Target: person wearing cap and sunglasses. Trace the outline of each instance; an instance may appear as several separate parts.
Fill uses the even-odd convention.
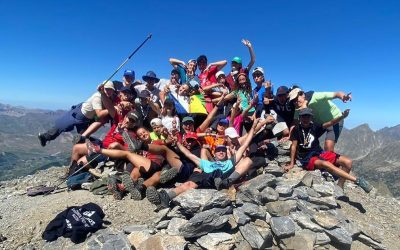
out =
[[[294,167],[295,162],[297,158],[305,169],[311,171],[315,169],[320,169],[328,171],[331,174],[340,178],[337,184],[343,189],[345,181],[348,180],[353,182],[362,188],[365,192],[369,193],[373,188],[366,180],[361,177],[356,177],[350,174],[352,166],[352,160],[345,156],[337,154],[333,151],[323,151],[321,147],[318,139],[325,131],[330,126],[336,124],[348,116],[349,112],[349,109],[345,110],[341,115],[321,125],[316,122],[312,122],[313,114],[313,110],[309,108],[304,108],[299,110],[299,124],[294,128],[290,138],[292,142],[290,153],[290,163],[286,165],[284,169],[287,171]]]
[[[342,112],[340,110],[331,100],[336,99],[336,98],[340,99],[345,103],[352,100],[352,96],[351,93],[346,94],[346,93],[340,91],[336,92],[315,92],[313,91],[305,92],[301,89],[297,87],[293,89],[289,92],[289,101],[293,102],[293,103],[297,110],[307,108],[307,107],[312,109],[314,113],[314,121],[318,123],[322,124],[336,118],[340,117]],[[344,123],[343,119],[342,121],[332,126],[327,128],[325,139],[324,149],[330,151],[334,151],[334,147],[338,140],[342,130]],[[298,121],[298,111],[296,111],[294,117]]]
[[[147,197],[150,202],[158,206],[158,208],[165,208],[169,207],[169,204],[172,199],[190,189],[203,188],[221,188],[221,182],[215,183],[215,179],[223,180],[227,180],[222,184],[225,188],[231,185],[243,175],[250,167],[246,161],[242,161],[242,157],[250,142],[254,133],[254,128],[257,126],[258,118],[254,123],[246,139],[243,144],[231,158],[228,158],[226,146],[222,145],[217,146],[215,155],[216,161],[210,161],[204,160],[193,154],[181,144],[178,141],[177,145],[180,151],[196,165],[197,167],[186,182],[179,186],[168,191],[162,190],[159,192],[153,187],[147,189],[146,194]],[[183,166],[183,164],[176,159],[177,163],[170,164]],[[164,149],[167,151],[170,149]],[[151,151],[150,145],[149,150]]]
[[[253,97],[256,93],[258,94],[258,98],[256,106],[256,116],[259,117],[261,112],[263,108],[263,97],[266,96],[271,99],[273,98],[271,81],[265,81],[264,71],[262,67],[257,67],[252,71],[252,75],[255,85],[256,83],[256,86],[253,90]]]
[[[244,68],[243,69],[242,63],[242,59],[239,57],[234,57],[231,61],[231,71],[227,76],[226,80],[231,90],[234,90],[236,86],[235,87],[235,82],[239,73],[244,73],[248,75],[255,62],[256,59],[253,47],[250,41],[245,39],[242,39],[242,43],[249,49],[250,59],[250,61],[248,65]]]

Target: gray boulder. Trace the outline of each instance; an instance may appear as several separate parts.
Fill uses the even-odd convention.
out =
[[[279,193],[274,189],[270,187],[267,187],[261,191],[261,202],[264,204],[268,202],[277,201],[279,197]]]
[[[241,210],[245,214],[251,218],[256,219],[265,219],[265,211],[259,206],[255,204],[249,203],[244,203],[243,206],[238,208],[238,210]]]
[[[250,180],[246,183],[242,185],[239,189],[239,190],[246,189],[262,191],[265,187],[274,185],[276,182],[276,178],[274,175],[268,174],[262,174]]]
[[[287,216],[292,212],[296,211],[297,206],[297,202],[293,200],[288,200],[286,201],[280,201],[270,202],[266,204],[266,208],[269,213],[273,216]]]
[[[204,205],[202,208],[202,211],[207,210],[214,208],[224,208],[231,204],[231,201],[229,197],[225,192],[221,191],[214,193],[214,194]]]
[[[192,217],[188,222],[179,229],[181,235],[186,238],[190,238],[199,237],[211,232],[224,226],[228,221],[230,216],[225,215],[232,213],[232,207],[227,207],[222,209],[220,208],[213,208],[213,209],[201,212]]]
[[[202,209],[212,197],[216,195],[218,192],[217,190],[209,189],[191,189],[178,196],[173,199],[173,203],[180,206],[186,214],[194,214],[202,210]]]
[[[284,216],[282,217],[275,217],[271,218],[271,228],[274,234],[279,238],[284,238],[292,236],[295,234],[295,224],[293,220],[289,217],[288,216]]]
[[[331,241],[341,246],[350,248],[349,247],[351,246],[353,240],[350,233],[344,229],[342,228],[332,228],[334,229],[326,230],[325,229],[325,233],[330,237]]]
[[[159,234],[151,236],[148,239],[141,243],[139,247],[136,249],[141,250],[146,250],[150,249],[155,250],[166,250],[164,249],[173,250],[184,250],[188,244],[182,236],[174,236],[162,234]],[[119,248],[114,248],[117,249]]]
[[[239,229],[245,240],[250,244],[253,249],[262,249],[264,245],[265,240],[264,239],[260,234],[254,225],[250,224],[246,224],[246,225],[239,227]]]
[[[172,235],[180,235],[180,233],[179,229],[188,222],[188,220],[180,218],[172,218],[168,224],[167,230],[167,234]]]
[[[227,233],[222,232],[218,233],[210,233],[206,235],[203,236],[197,240],[197,243],[202,247],[206,249],[215,250],[229,250],[233,248],[235,242],[234,241],[232,235],[231,235]]]
[[[235,220],[236,223],[240,226],[244,225],[251,221],[251,218],[248,216],[240,209],[235,208],[234,210],[233,208],[233,216]]]
[[[92,235],[86,242],[84,249],[93,250],[98,249],[103,250],[116,249],[129,250],[131,249],[131,245],[126,235],[122,232],[120,232],[110,228],[106,228],[108,229],[101,230]]]
[[[316,222],[317,224],[326,229],[331,229],[335,227],[337,227],[340,222],[336,217],[329,212],[325,211],[322,211],[315,213],[312,218],[312,220]]]

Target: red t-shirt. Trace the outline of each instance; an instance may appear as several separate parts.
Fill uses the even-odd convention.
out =
[[[241,73],[245,73],[248,77],[249,71],[246,66],[246,68],[241,68],[237,74],[233,75],[232,76],[231,71],[228,75],[227,73],[226,80],[226,81],[229,85],[230,90],[234,90],[236,89],[235,82],[236,79],[238,74]]]
[[[141,151],[141,155],[146,158],[157,164],[157,165],[161,166],[165,159],[165,157],[163,155],[151,153],[147,151]],[[152,144],[157,145],[164,145],[164,142],[161,140],[154,140],[150,143]]]
[[[218,72],[218,67],[216,66],[211,66],[209,70],[208,71],[204,71],[200,73],[199,78],[200,82],[200,86],[203,88],[212,84],[216,83],[217,81],[215,74]],[[214,106],[212,102],[211,101],[212,99],[210,95],[206,92],[204,95],[205,101],[206,102],[205,107],[208,113],[210,113],[212,110]],[[212,91],[207,91],[210,92]]]
[[[104,148],[108,148],[111,143],[116,142],[120,143],[122,145],[127,149],[127,146],[124,141],[121,134],[119,133],[117,129],[118,127],[118,123],[123,120],[126,112],[125,112],[121,115],[117,112],[115,112],[115,117],[114,115],[113,123],[110,129],[106,135],[102,142]],[[128,132],[132,137],[136,137],[136,134],[132,132],[128,131]]]

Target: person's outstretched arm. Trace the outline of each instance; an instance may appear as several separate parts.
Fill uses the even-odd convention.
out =
[[[101,99],[103,104],[108,111],[108,113],[113,119],[115,116],[116,108],[115,108],[113,103],[111,99],[105,94],[104,90],[104,86],[103,84],[98,86],[98,90],[101,94]]]
[[[197,167],[200,167],[200,160],[197,156],[193,154],[185,147],[179,142],[176,143],[176,144],[179,150],[189,159],[195,163]]]
[[[343,113],[342,111],[342,116],[335,118],[330,121],[327,122],[322,125],[322,126],[324,129],[334,125],[338,123],[342,120],[346,118],[349,115],[350,109],[346,109]]]
[[[199,132],[203,132],[208,128],[210,124],[217,112],[220,105],[224,102],[225,94],[224,95],[220,97],[222,98],[220,100],[209,114],[207,117],[199,127],[199,129],[198,127]]]
[[[170,58],[169,61],[171,65],[175,68],[178,66],[176,65],[183,65],[181,66],[186,67],[185,62],[181,60],[173,58]]]
[[[290,150],[290,163],[285,165],[284,170],[287,171],[293,168],[294,166],[296,157],[297,149],[298,140],[292,140],[292,142]]]
[[[253,66],[255,63],[256,58],[253,47],[252,46],[252,45],[249,40],[246,39],[242,39],[242,43],[247,47],[248,47],[250,56],[250,61],[248,65],[247,64],[247,68],[250,72],[250,70]]]
[[[255,119],[257,120],[254,120],[252,127],[247,135],[247,136],[243,143],[237,151],[235,155],[235,163],[238,163],[241,159],[242,158],[245,151],[248,147],[252,139],[254,134],[255,128],[257,125],[259,121],[259,119]]]

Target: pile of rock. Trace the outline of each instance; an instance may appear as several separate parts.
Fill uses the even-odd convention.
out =
[[[357,240],[375,249],[386,249],[379,240],[375,239],[359,226],[346,217],[337,206],[336,198],[343,196],[342,190],[331,181],[327,181],[320,171],[307,172],[295,167],[290,173],[284,173],[279,165],[288,161],[287,156],[281,156],[260,171],[264,172],[236,189],[218,191],[214,190],[190,190],[177,197],[173,201],[173,207],[159,211],[157,218],[153,221],[153,225],[145,226],[128,227],[125,231],[129,234],[128,239],[136,249],[169,249],[170,244],[175,245],[174,249],[201,249],[261,249],[277,247],[284,249],[328,249],[331,245],[341,249],[349,249],[353,241]]]

